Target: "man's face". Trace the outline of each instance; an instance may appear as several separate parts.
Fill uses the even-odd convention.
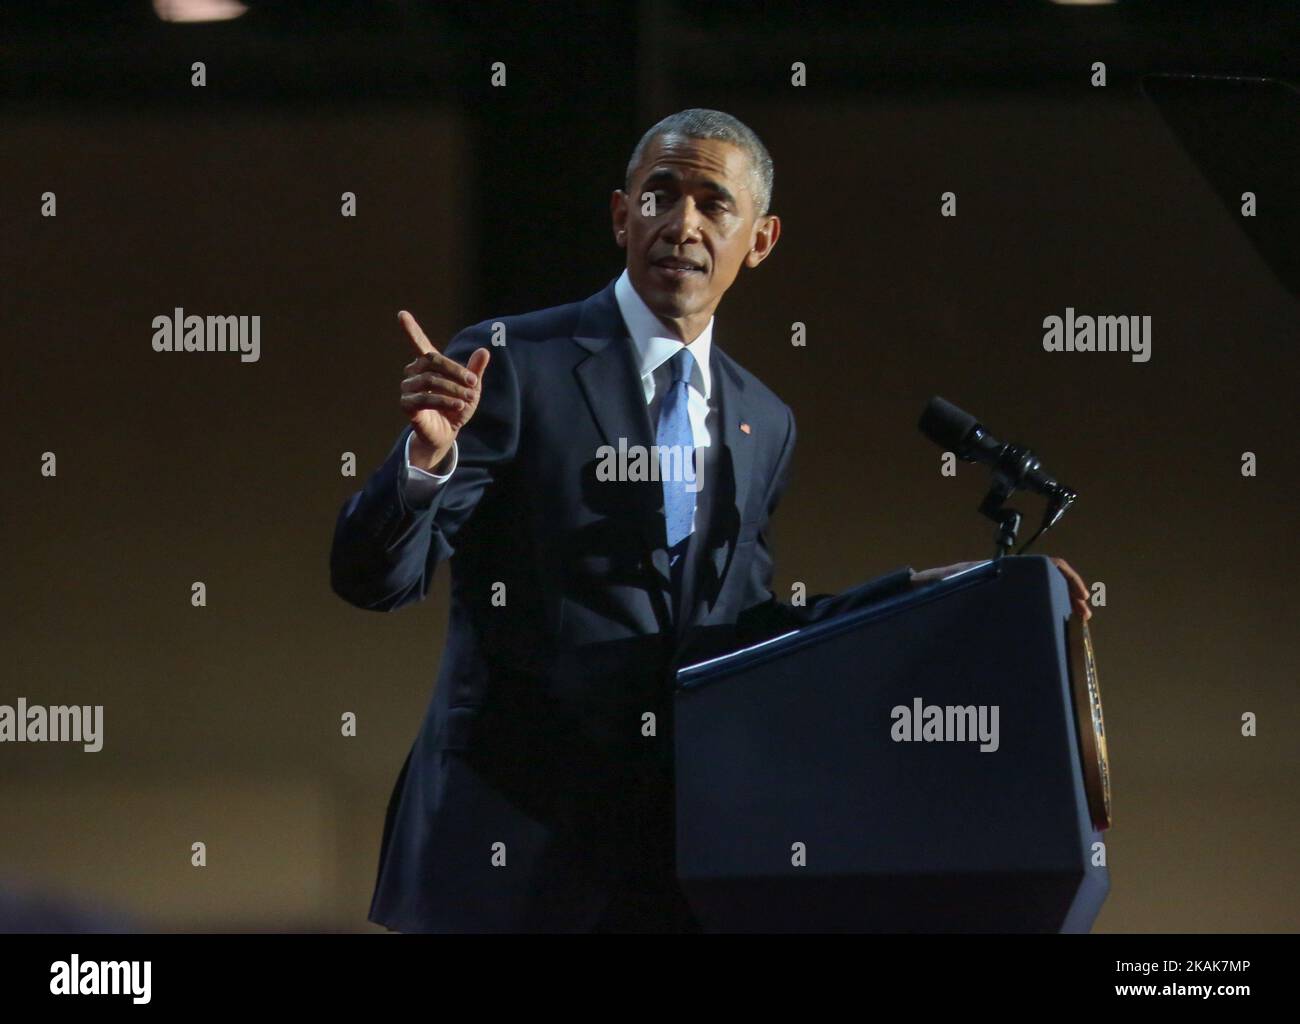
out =
[[[745,150],[727,142],[662,134],[651,142],[629,182],[629,192],[615,191],[611,204],[616,242],[627,250],[627,265],[632,284],[651,310],[691,340],[707,323],[721,298],[734,281],[742,264],[755,267],[768,255],[780,232],[779,218],[758,214],[754,177]],[[654,194],[654,214],[644,213],[643,193]]]

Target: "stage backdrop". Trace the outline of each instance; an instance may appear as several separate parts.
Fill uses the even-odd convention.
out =
[[[587,259],[549,302],[585,298],[621,270],[602,212],[617,181],[564,163],[517,170],[584,193],[590,220],[529,234],[530,204],[516,210],[522,229],[507,238],[480,230],[482,209],[466,200],[478,168],[457,111],[365,102],[339,113],[240,106],[209,111],[33,109],[7,117],[0,180],[4,222],[5,466],[4,702],[104,704],[106,740],[97,754],[54,743],[0,749],[0,865],[6,882],[117,910],[152,928],[364,929],[386,801],[429,696],[445,632],[446,574],[425,603],[386,617],[350,608],[329,591],[328,552],[338,506],[379,463],[402,427],[396,390],[409,352],[394,315],[410,308],[436,342],[490,313],[493,294],[519,294],[519,282],[492,280],[493,252],[511,269],[579,250]],[[975,514],[986,475],[966,465],[951,479],[913,425],[927,397],[939,393],[983,417],[998,434],[1033,445],[1083,497],[1039,550],[1066,557],[1108,596],[1093,618],[1112,759],[1116,825],[1108,836],[1113,888],[1099,930],[1283,930],[1297,922],[1293,843],[1297,812],[1294,677],[1294,394],[1297,311],[1156,116],[1133,92],[1080,90],[759,101],[742,94],[673,95],[646,120],[685,105],[721,106],[751,122],[772,149],[784,234],[771,260],[745,277],[720,308],[714,338],[794,407],[800,430],[794,480],[775,523],[779,589],[835,590],[907,562],[918,568],[989,555],[993,530]],[[261,358],[152,352],[152,319],[179,308],[191,313],[261,315]],[[1152,358],[1042,351],[1043,318],[1070,307],[1081,313],[1152,316]],[[606,139],[618,167],[636,138]],[[44,191],[57,193],[58,218],[38,216]],[[1259,737],[1240,737],[1243,712],[1259,716]],[[957,193],[958,217],[938,215],[943,192]],[[193,842],[207,843],[208,867],[190,867]],[[342,192],[356,193],[358,216],[340,216]],[[45,451],[58,454],[57,477],[39,475]],[[1244,451],[1257,453],[1259,476],[1241,476]],[[207,584],[207,607],[191,606],[193,582]],[[344,713],[358,716],[355,739],[339,734]],[[358,477],[339,473],[346,452],[356,453]],[[794,322],[806,324],[806,347],[790,344]]]

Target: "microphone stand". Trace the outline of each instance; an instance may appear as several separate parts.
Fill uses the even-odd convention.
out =
[[[1012,550],[1023,518],[1021,512],[1003,505],[1014,492],[1021,489],[1027,475],[1040,467],[1040,462],[1028,449],[1015,445],[1008,444],[1003,446],[992,472],[993,482],[978,510],[981,514],[998,524],[993,561],[997,563]],[[1076,492],[1061,484],[1055,484],[1048,493],[1049,501],[1041,524],[1038,529],[1021,548],[1018,554],[1022,554],[1044,533],[1056,523],[1077,498]]]

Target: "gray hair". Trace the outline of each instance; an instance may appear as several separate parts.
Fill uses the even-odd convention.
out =
[[[652,140],[661,135],[679,135],[687,138],[719,140],[735,145],[746,153],[755,185],[754,196],[760,215],[768,212],[773,187],[774,171],[772,158],[758,136],[740,120],[727,113],[711,109],[691,108],[667,116],[654,125],[643,135],[631,154],[625,177],[625,189],[629,188],[632,177]]]

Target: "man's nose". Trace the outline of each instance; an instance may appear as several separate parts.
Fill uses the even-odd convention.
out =
[[[678,245],[700,241],[701,215],[692,197],[686,196],[672,210],[664,227],[663,236],[665,241]]]

